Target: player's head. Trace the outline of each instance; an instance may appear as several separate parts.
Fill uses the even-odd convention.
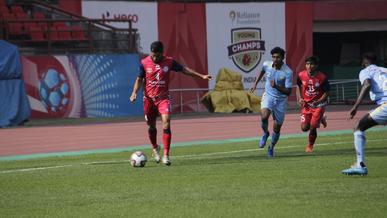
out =
[[[311,56],[307,58],[306,57],[305,63],[305,67],[307,71],[309,74],[312,73],[316,72],[317,68],[319,64],[319,58],[316,56]]]
[[[282,63],[283,60],[285,56],[285,50],[279,47],[276,47],[271,50],[272,59],[274,63]]]
[[[163,47],[163,43],[160,41],[154,41],[151,45],[150,47],[151,53],[150,55],[152,60],[156,63],[160,62],[163,58],[163,52],[164,48]]]
[[[362,57],[362,63],[363,67],[366,67],[372,64],[375,64],[377,60],[377,57],[375,53],[371,52],[366,52],[368,53],[364,53]]]

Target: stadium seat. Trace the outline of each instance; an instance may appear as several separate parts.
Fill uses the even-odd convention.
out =
[[[72,31],[72,38],[75,40],[86,40],[86,39],[83,28],[80,26],[73,26],[71,27]]]
[[[28,26],[27,28],[31,37],[31,40],[36,41],[44,41],[46,40],[45,36],[44,31],[41,26],[40,26],[36,24],[34,25]]]
[[[11,8],[11,12],[15,14],[18,13],[25,13],[25,12],[21,6],[17,5],[12,5]]]
[[[1,14],[3,19],[6,20],[11,20],[15,19],[15,18],[14,14],[7,12],[5,13],[3,13]]]
[[[23,34],[23,25],[21,23],[13,22],[8,22],[12,20],[15,21],[15,15],[11,13],[5,13],[3,14],[2,15],[3,19],[6,21],[8,32],[10,35],[18,35]]]
[[[53,26],[58,27],[65,26],[67,25],[63,22],[55,22],[54,21]]]
[[[34,20],[44,20],[46,19],[45,15],[41,12],[34,12],[32,15],[32,17]],[[42,30],[47,30],[48,28],[48,23],[45,21],[41,21],[39,22],[37,21],[39,26],[43,27],[42,28]]]
[[[9,34],[12,35],[22,35],[24,33],[23,29],[23,25],[20,23],[16,23],[12,22],[14,23],[9,23],[8,26]]]
[[[45,15],[41,12],[34,12],[33,14],[33,18],[36,19],[45,19]]]
[[[70,27],[65,25],[66,26],[59,26],[55,27],[58,33],[58,39],[63,41],[67,41],[72,40],[71,32],[71,28]]]
[[[9,9],[5,6],[1,6],[0,4],[0,14],[9,13],[10,13]]]
[[[49,37],[46,37],[52,41],[58,41],[62,39],[60,38],[56,27],[55,26],[51,26],[48,30],[48,33]]]
[[[25,20],[29,18],[28,14],[24,12],[17,12],[19,13],[14,13],[16,19],[21,20]]]
[[[20,23],[22,26],[24,34],[28,35],[29,33],[26,27],[30,22],[28,14],[24,12],[20,12],[15,14],[15,18],[18,20],[20,20]]]

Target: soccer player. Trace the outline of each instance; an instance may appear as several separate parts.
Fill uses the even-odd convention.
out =
[[[374,53],[365,53],[362,58],[362,64],[364,69],[360,71],[359,78],[362,85],[359,95],[353,107],[349,112],[349,119],[352,119],[356,114],[358,108],[361,102],[368,91],[371,98],[378,106],[376,109],[363,116],[360,120],[357,121],[354,131],[354,145],[356,152],[357,161],[351,168],[343,170],[342,173],[348,175],[368,175],[368,170],[365,164],[365,152],[364,150],[366,142],[365,131],[370,128],[376,125],[387,125],[387,69],[375,65],[377,58]]]
[[[162,161],[165,165],[169,166],[171,163],[169,155],[172,134],[170,126],[170,105],[171,105],[169,97],[169,81],[170,71],[181,72],[187,75],[194,76],[206,80],[213,78],[209,75],[202,75],[187,67],[183,66],[170,57],[164,55],[163,47],[163,43],[159,41],[156,41],[151,44],[151,51],[150,55],[141,60],[139,73],[135,82],[132,93],[130,97],[130,101],[133,102],[136,100],[138,91],[144,83],[144,93],[143,102],[145,118],[148,126],[148,131],[149,139],[153,148],[153,156],[156,162],[160,163],[160,147],[157,143],[156,117],[161,114],[163,133],[164,154]]]
[[[297,95],[298,101],[301,107],[301,128],[303,132],[309,131],[308,144],[305,149],[305,152],[309,153],[313,152],[313,147],[317,137],[317,129],[320,125],[320,123],[323,123],[323,126],[326,127],[326,122],[324,116],[325,108],[327,104],[327,99],[329,95],[330,85],[325,74],[318,70],[319,58],[316,56],[310,56],[305,61],[305,70],[300,72],[299,72],[297,80]]]
[[[271,113],[274,121],[273,132],[271,138],[271,143],[268,149],[268,157],[274,157],[274,147],[279,140],[281,127],[284,121],[288,97],[291,93],[292,85],[292,80],[293,72],[284,62],[285,52],[281,47],[276,47],[271,50],[272,61],[265,61],[261,71],[250,92],[254,92],[258,83],[263,77],[265,75],[266,82],[265,83],[265,91],[262,96],[261,105],[261,127],[263,131],[263,135],[260,140],[259,145],[260,148],[264,148],[267,140],[270,135],[268,128],[268,120]]]

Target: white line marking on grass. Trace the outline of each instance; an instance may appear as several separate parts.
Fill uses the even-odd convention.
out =
[[[93,162],[81,163],[81,165],[89,165],[104,164],[110,164],[119,163],[130,162],[130,160],[118,160],[114,161],[102,161],[100,162],[96,161],[98,162]]]
[[[60,166],[56,166],[40,167],[30,168],[18,169],[10,170],[0,171],[1,174],[17,172],[27,172],[39,170],[53,169],[58,168],[71,167],[75,165],[58,165]]]
[[[91,165],[104,164],[125,163],[130,161],[128,160],[117,160],[113,161],[103,161],[97,162],[99,161],[81,163],[79,164],[62,165],[54,166],[40,167],[28,168],[20,169],[8,170],[0,171],[0,174],[14,173],[19,172],[28,172],[42,170],[61,168],[78,166],[83,165]],[[265,151],[265,149],[259,149],[257,148],[255,149],[234,150],[232,151],[219,152],[205,153],[201,154],[173,156],[173,159],[189,159],[200,158],[219,155],[228,154],[239,153],[255,151]],[[320,143],[315,145],[317,146],[336,145],[341,144],[352,143],[352,141],[342,141],[342,142]],[[278,147],[277,150],[287,149],[299,147],[303,147],[303,145],[293,145],[295,146]],[[370,140],[366,140],[369,142],[385,141],[385,139],[368,139]]]

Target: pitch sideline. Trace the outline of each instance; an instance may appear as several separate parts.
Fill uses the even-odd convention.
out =
[[[71,167],[86,165],[104,164],[123,163],[128,162],[129,164],[129,160],[118,160],[116,161],[107,161],[93,162],[89,162],[77,164],[72,164],[52,166],[42,167],[25,168],[21,169],[9,170],[0,171],[0,174],[14,173],[21,172],[29,172],[33,171],[53,169]],[[250,149],[238,150],[222,152],[218,152],[206,153],[194,155],[186,155],[174,156],[173,159],[202,159],[208,157],[219,155],[248,152],[253,151],[261,151],[265,149],[261,149],[255,148],[257,149]],[[321,143],[315,145],[317,146],[337,145],[349,143],[353,142],[351,141],[341,141],[343,142],[325,143]],[[292,146],[288,146],[275,148],[278,150],[288,149],[292,148],[301,147],[305,147],[302,145],[296,145]],[[366,140],[369,141],[376,142],[380,141],[384,141],[384,139],[369,139],[371,140]]]
[[[54,157],[75,156],[93,154],[114,153],[137,150],[146,149],[150,148],[148,143],[143,145],[126,147],[122,145],[122,148],[103,149],[91,150],[87,150],[64,152],[42,153],[22,155],[6,156],[0,157],[0,161],[6,161],[23,160],[45,158]],[[259,137],[253,137],[249,138],[236,138],[220,140],[195,141],[173,143],[173,147],[189,146],[196,145],[201,145],[205,144],[212,145],[216,145],[235,142],[239,143],[242,142],[258,141]],[[334,131],[328,131],[319,133],[319,136],[332,136],[346,134],[351,134],[354,130],[338,130]],[[294,138],[304,137],[307,136],[307,133],[300,133],[296,134],[289,134],[281,136],[281,139]],[[380,127],[378,128],[374,128],[367,130],[368,132],[373,131],[386,131],[387,127]]]

